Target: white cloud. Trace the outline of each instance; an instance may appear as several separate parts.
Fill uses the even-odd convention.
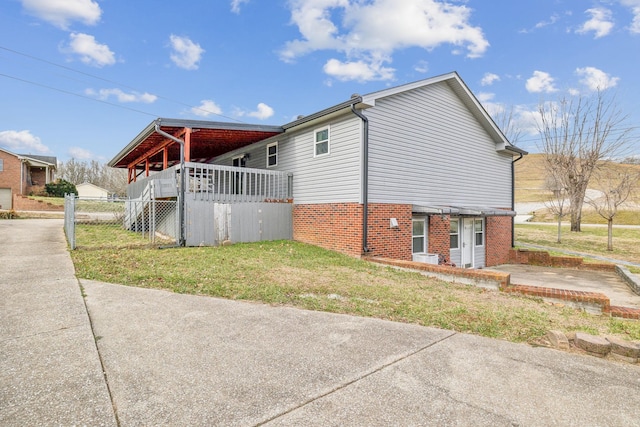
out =
[[[231,11],[235,13],[240,13],[240,9],[242,4],[245,4],[249,2],[249,0],[232,0],[231,3]]]
[[[152,103],[157,100],[157,96],[149,93],[141,93],[134,91],[130,93],[126,93],[119,89],[114,88],[112,89],[101,89],[97,91],[90,89],[85,90],[85,94],[96,97],[97,99],[106,100],[110,97],[115,97],[120,103]]]
[[[420,73],[427,73],[429,70],[429,65],[427,61],[421,60],[414,66],[414,70]]]
[[[234,112],[238,116],[248,116],[263,120],[267,119],[273,116],[274,112],[273,108],[264,103],[259,103],[257,106],[257,110],[251,112],[247,112],[243,110],[238,109]]]
[[[549,93],[557,91],[554,85],[554,78],[551,77],[549,73],[544,72],[540,71],[534,71],[533,76],[526,81],[526,88],[528,92],[534,93],[538,93],[542,92]]]
[[[381,63],[371,63],[363,61],[346,62],[342,62],[336,59],[331,59],[322,67],[325,73],[341,81],[346,81],[355,80],[359,81],[384,80],[388,80],[393,79],[395,69],[387,67],[383,67]]]
[[[500,76],[494,73],[485,73],[482,79],[481,80],[481,85],[484,86],[489,86],[498,81],[500,81]]]
[[[595,33],[594,38],[600,38],[609,34],[614,27],[614,23],[612,19],[612,14],[611,10],[604,8],[592,8],[585,11],[587,13],[591,15],[591,19],[585,22],[576,32],[583,34],[592,31]]]
[[[196,115],[203,117],[207,117],[211,115],[218,115],[222,114],[222,110],[214,101],[210,100],[202,100],[200,105],[196,107],[191,108],[190,112]]]
[[[172,50],[170,57],[173,62],[179,67],[188,70],[193,70],[198,69],[198,63],[201,59],[202,55],[205,51],[199,44],[195,43],[187,37],[182,37],[171,34],[170,37],[170,42]]]
[[[629,31],[633,34],[640,34],[640,0],[621,0],[621,4],[631,9],[631,13],[633,14],[633,19],[631,24],[629,27]]]
[[[42,143],[40,138],[34,135],[28,130],[17,131],[15,130],[8,130],[6,131],[0,131],[0,145],[6,147],[9,151],[20,154],[31,154],[35,153],[42,154],[46,154],[52,151]]]
[[[22,5],[29,13],[54,25],[62,29],[68,29],[71,22],[78,21],[88,25],[94,25],[99,22],[102,11],[97,2],[90,0],[22,0]]]
[[[487,103],[496,97],[494,93],[484,92],[477,92],[476,97],[482,104]]]
[[[95,157],[91,151],[78,147],[70,147],[68,151],[69,156],[75,159],[82,160],[95,159]]]
[[[368,2],[356,0],[291,0],[289,4],[291,9],[291,20],[301,33],[301,38],[287,42],[280,53],[280,58],[288,63],[303,55],[318,50],[331,50],[343,53],[346,60],[333,60],[325,64],[325,71],[333,71],[342,76],[349,76],[348,80],[393,79],[393,70],[382,65],[391,62],[393,51],[416,46],[430,51],[442,45],[453,45],[455,54],[462,49],[466,50],[467,56],[472,58],[482,56],[489,45],[481,29],[469,23],[471,10],[465,6],[428,0],[375,0]],[[353,74],[354,67],[363,73],[358,76]]]
[[[102,67],[106,65],[113,65],[116,61],[114,53],[109,48],[106,44],[101,44],[97,42],[93,36],[81,33],[73,33],[69,34],[70,40],[68,45],[61,50],[80,56],[80,60],[85,64],[97,67]]]
[[[593,67],[576,68],[576,74],[581,77],[580,82],[586,86],[590,91],[605,90],[616,86],[619,80],[619,77],[612,77],[603,71]]]

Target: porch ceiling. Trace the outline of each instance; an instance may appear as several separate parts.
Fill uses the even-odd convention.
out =
[[[190,148],[188,155],[191,162],[207,162],[220,155],[265,139],[283,132],[282,128],[274,126],[261,126],[218,122],[182,121],[162,119],[161,130],[184,140],[185,129],[191,129]],[[168,141],[168,139],[154,131],[155,122],[153,122],[110,162],[109,166],[120,168],[127,168],[134,163],[141,164],[148,158],[150,170],[158,171],[163,169],[163,151],[160,147]],[[180,145],[174,142],[166,146],[168,157],[168,167],[179,163],[180,157]]]

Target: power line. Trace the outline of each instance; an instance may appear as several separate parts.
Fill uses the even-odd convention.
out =
[[[0,49],[18,55],[56,67],[108,83],[132,90],[139,93],[144,92],[134,87],[79,70],[41,58],[9,48],[0,45]],[[245,123],[240,120],[211,111],[160,95],[154,95],[161,99],[187,107],[191,109],[195,109],[224,118],[241,123]],[[98,101],[109,105],[120,106],[120,105],[94,98],[78,95],[78,94],[47,86],[10,76],[3,75],[3,76],[12,78],[60,92]],[[138,110],[122,106],[120,107],[134,111]]]
[[[158,115],[122,105],[98,99],[84,95],[50,86],[28,80],[12,76],[6,74],[0,73],[0,76],[36,86],[44,88],[66,94],[102,103],[108,105],[124,109],[142,114],[147,115],[154,117],[158,117]]]

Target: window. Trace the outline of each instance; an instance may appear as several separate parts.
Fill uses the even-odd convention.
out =
[[[413,226],[412,237],[412,253],[422,253],[427,252],[426,226],[425,220],[426,219],[423,218],[419,219],[413,219],[412,222]]]
[[[329,128],[327,127],[322,129],[314,131],[314,157],[317,156],[325,155],[329,154]]]
[[[481,219],[475,219],[474,222],[475,244],[477,246],[483,246],[484,244],[484,235],[483,220]]]
[[[3,159],[0,159],[0,172],[3,171]]]
[[[278,150],[278,142],[274,142],[276,143],[268,144],[266,148],[267,163],[266,167],[272,167],[277,166],[278,162],[277,160]]]
[[[450,221],[450,249],[459,249],[459,221],[458,219],[454,219]]]

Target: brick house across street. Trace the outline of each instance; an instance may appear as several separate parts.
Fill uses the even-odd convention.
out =
[[[527,153],[509,142],[456,72],[447,74],[363,95],[354,95],[344,102],[280,126],[255,125],[174,119],[158,119],[150,124],[109,162],[109,166],[129,169],[129,197],[170,198],[183,194],[184,200],[210,201],[219,204],[257,203],[259,213],[268,203],[290,205],[292,238],[355,256],[365,255],[478,268],[506,263],[513,243],[513,215],[514,163]],[[219,244],[223,234],[208,225],[217,221],[216,206],[206,210],[189,204],[183,215],[186,245]],[[234,224],[229,229],[236,230],[254,226],[247,222]],[[213,229],[192,239],[196,222],[199,230]],[[274,195],[272,181],[285,190]],[[150,191],[151,181],[156,181],[155,190]]]
[[[57,167],[57,162],[56,157],[50,156],[29,155],[16,154],[0,148],[0,209],[5,210],[16,209],[16,199],[20,196],[40,193],[44,191],[45,185],[54,181]]]

